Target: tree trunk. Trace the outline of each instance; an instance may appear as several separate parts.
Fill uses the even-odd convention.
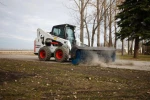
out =
[[[142,54],[144,53],[143,50],[144,52],[144,47],[143,43],[144,45],[144,40],[142,40]]]
[[[115,50],[117,46],[117,42],[116,31],[116,21],[115,24],[115,34],[114,34],[115,36],[114,45]]]
[[[91,45],[91,47],[93,47],[94,41],[94,31],[93,29],[92,34]]]
[[[124,54],[124,40],[122,40],[122,57]]]
[[[142,53],[144,56],[145,52],[145,45],[143,45],[142,45]],[[143,42],[143,44],[145,43],[145,40],[141,41]]]
[[[128,54],[128,56],[130,52],[130,48],[129,47],[130,47],[129,38],[128,36]]]
[[[85,23],[86,29],[88,37],[88,46],[90,46],[90,35],[88,27],[86,20],[84,21]]]
[[[137,58],[138,56],[139,44],[139,37],[136,37],[135,40],[134,50],[134,54],[133,58]]]
[[[96,17],[96,15],[93,22],[92,31],[92,35],[91,44],[92,48],[94,44],[94,38],[95,32],[97,28],[96,26],[95,28]]]
[[[95,26],[95,24],[96,16],[93,23],[92,34],[91,44],[92,48],[94,44],[94,37],[96,29]]]
[[[117,43],[116,31],[117,33],[116,19],[114,23],[115,31],[115,35],[114,33],[115,37],[114,46],[116,50],[117,45],[116,47]],[[117,0],[115,2],[115,17],[117,14]]]
[[[111,6],[112,0],[110,0],[110,4],[109,15],[110,19],[109,17],[109,47],[112,47],[112,4]]]
[[[84,0],[81,0],[81,4],[80,17],[80,21],[81,19],[80,24],[80,40],[83,44],[84,42],[83,38],[84,36]]]
[[[132,40],[131,43],[130,51],[131,55],[134,53],[132,52],[133,50],[133,41],[135,40]]]
[[[100,27],[98,27],[97,34],[97,47],[100,47]]]
[[[107,18],[106,13],[106,0],[104,0],[104,48],[106,45],[106,40],[107,42],[106,37],[107,30],[106,21],[106,16]]]
[[[99,3],[100,5],[99,0],[97,0],[97,20],[98,27],[97,32],[97,47],[100,47],[100,24],[98,24],[99,23],[100,23],[99,19],[100,21],[100,10]]]

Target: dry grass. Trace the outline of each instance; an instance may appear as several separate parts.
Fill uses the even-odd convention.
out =
[[[143,61],[150,61],[150,55],[139,55],[138,58],[133,58],[133,55],[128,55],[126,54],[122,56],[121,54],[117,54],[117,58],[119,59],[130,60]]]
[[[30,55],[34,53],[33,50],[0,50],[0,54],[29,54]]]

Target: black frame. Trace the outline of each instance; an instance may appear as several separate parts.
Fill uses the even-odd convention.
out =
[[[53,35],[54,35],[53,30],[54,32],[54,28],[59,27],[63,27],[64,29],[64,39],[67,39],[66,27],[69,26],[74,28],[74,30],[75,30],[75,26],[67,24],[63,24],[59,25],[53,26],[51,33]],[[75,32],[74,32],[73,36],[74,34],[74,39],[75,37]]]

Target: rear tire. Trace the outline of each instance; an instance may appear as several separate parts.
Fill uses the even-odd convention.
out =
[[[47,47],[44,47],[40,48],[38,55],[39,60],[42,61],[49,61],[51,56],[51,53],[49,48]]]
[[[68,54],[66,49],[62,47],[58,47],[55,51],[54,54],[55,60],[58,62],[63,62],[67,60],[68,58]]]

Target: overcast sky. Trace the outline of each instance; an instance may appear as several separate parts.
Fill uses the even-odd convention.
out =
[[[36,37],[36,32],[37,28],[40,28],[44,30],[45,31],[51,31],[52,26],[54,25],[66,23],[72,23],[70,12],[70,8],[69,10],[66,6],[70,3],[69,0],[0,0],[0,49],[33,49],[33,42]]]

